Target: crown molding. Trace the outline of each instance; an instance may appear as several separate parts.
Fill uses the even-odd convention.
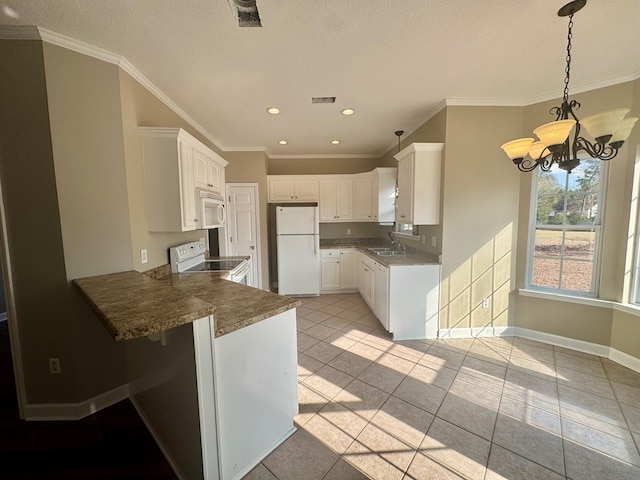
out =
[[[376,154],[346,154],[342,155],[338,154],[307,154],[301,155],[287,154],[285,155],[269,155],[269,159],[299,159],[303,160],[308,159],[366,159],[379,158],[380,156]]]
[[[5,40],[41,40],[41,37],[37,27],[36,26],[14,25],[0,25],[0,39]]]
[[[99,48],[86,43],[48,30],[43,28],[35,27],[38,31],[42,41],[74,51],[118,66],[135,80],[148,90],[170,109],[206,138],[216,147],[222,151],[226,151],[220,141],[181,108],[165,94],[130,62],[124,57],[104,49]]]
[[[428,121],[448,106],[447,103],[447,99],[445,99],[440,102],[427,113],[427,115],[420,120],[416,128],[409,132],[405,132],[402,136],[408,136],[412,134],[425,124]],[[397,147],[398,143],[394,141],[387,147],[376,156],[379,158],[381,158],[389,152]]]

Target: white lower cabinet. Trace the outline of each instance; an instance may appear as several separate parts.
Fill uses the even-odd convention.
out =
[[[358,270],[358,288],[362,297],[387,331],[393,334],[394,340],[437,338],[439,325],[440,271],[440,265],[384,265],[359,251]]]
[[[354,291],[357,287],[356,278],[356,258],[357,250],[353,249],[322,249],[321,254],[321,291],[326,292]]]
[[[351,290],[357,288],[356,261],[356,257],[357,251],[354,249],[340,250],[340,285],[341,289],[347,289]]]
[[[386,330],[389,331],[389,268],[375,261],[374,270],[374,306],[373,311],[375,315],[380,321]]]
[[[361,296],[372,310],[374,309],[374,277],[375,273],[374,266],[376,262],[365,255],[361,255],[360,261],[358,279],[359,289]]]
[[[125,347],[131,401],[181,479],[238,480],[244,477],[267,455],[295,431],[293,419],[298,412],[297,390],[296,313],[294,308],[228,334],[214,338],[214,317],[205,317],[165,332],[160,337],[165,341],[153,341],[145,337],[127,341]]]
[[[321,290],[336,290],[340,289],[340,273],[341,268],[340,263],[340,250],[322,250],[321,255]]]

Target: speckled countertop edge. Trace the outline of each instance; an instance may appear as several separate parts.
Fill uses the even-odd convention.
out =
[[[156,278],[134,271],[116,273],[76,279],[72,281],[93,311],[116,341],[133,339],[168,330],[214,314],[215,337],[219,337],[301,305],[300,301],[225,280],[224,275],[209,273],[171,274]]]

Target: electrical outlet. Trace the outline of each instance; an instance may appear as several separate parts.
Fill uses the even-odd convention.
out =
[[[203,243],[205,242],[205,237],[200,237],[199,241]]]
[[[352,231],[351,232],[351,228],[347,228],[347,235],[351,235]]]
[[[488,308],[489,306],[489,299],[488,297],[484,297],[482,300],[482,308]]]
[[[140,253],[141,257],[141,262],[142,264],[146,264],[148,260],[147,249],[141,249]]]
[[[53,374],[61,374],[61,369],[60,362],[59,358],[49,358],[49,365],[50,373]]]
[[[432,247],[436,247],[437,243],[437,238],[436,236],[432,236],[431,239],[431,245]]]
[[[424,235],[421,235],[421,242],[422,244],[426,244],[426,235],[422,234]]]

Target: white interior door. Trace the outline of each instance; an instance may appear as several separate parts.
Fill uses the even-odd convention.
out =
[[[228,251],[231,256],[249,256],[251,260],[251,273],[248,284],[257,288],[261,288],[261,266],[259,234],[259,217],[257,205],[258,188],[257,184],[227,184],[227,233]]]

